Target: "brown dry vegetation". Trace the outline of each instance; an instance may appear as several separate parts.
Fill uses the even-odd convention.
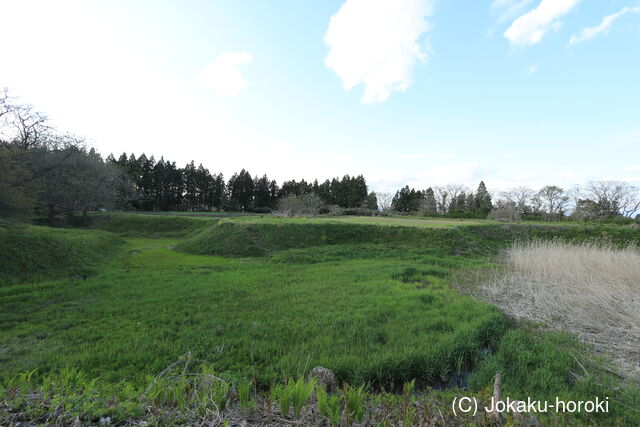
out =
[[[543,322],[551,328],[565,330],[575,333],[583,340],[594,343],[602,350],[620,361],[627,376],[640,377],[640,370],[638,366],[640,349],[640,251],[637,246],[617,247],[603,243],[598,244],[592,243],[572,244],[559,241],[535,241],[527,243],[517,243],[507,252],[505,262],[506,272],[502,272],[482,287],[485,295],[509,314],[517,318]]]

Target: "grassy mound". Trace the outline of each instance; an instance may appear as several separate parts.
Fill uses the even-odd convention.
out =
[[[463,231],[463,228],[451,228],[445,229],[359,224],[328,223],[266,222],[244,222],[224,221],[206,229],[177,245],[176,249],[192,254],[213,255],[263,256],[275,251],[290,249],[297,249],[329,245],[352,244],[385,244],[391,246],[427,247],[431,250],[451,254],[479,254],[487,252],[489,248]]]
[[[70,275],[89,275],[97,265],[116,252],[119,246],[123,241],[113,234],[97,230],[84,230],[58,229],[13,223],[0,223],[0,285],[37,279],[45,276],[49,278]]]
[[[217,219],[181,216],[150,215],[138,214],[118,214],[100,215],[93,217],[91,227],[119,234],[126,237],[171,238],[179,238],[187,236],[215,223]]]
[[[605,242],[617,246],[625,246],[631,243],[640,244],[640,229],[629,228],[628,226],[610,225],[594,225],[586,226],[582,225],[526,224],[505,224],[501,225],[470,226],[462,228],[475,238],[494,245],[499,244],[503,246],[509,245],[515,241],[548,240],[559,239],[566,242],[577,243]]]
[[[640,242],[640,231],[617,226],[583,227],[567,226],[515,225],[474,225],[444,228],[436,228],[350,223],[279,221],[231,221],[220,222],[211,227],[207,227],[177,245],[176,249],[193,254],[208,255],[264,256],[277,251],[335,245],[384,245],[386,249],[399,248],[425,249],[422,254],[435,253],[470,256],[494,254],[516,240],[549,239],[560,239],[577,242],[605,240],[614,243]],[[360,252],[356,247],[355,253]]]

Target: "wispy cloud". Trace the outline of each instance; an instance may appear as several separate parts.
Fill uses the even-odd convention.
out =
[[[561,25],[559,18],[571,11],[581,0],[541,0],[540,4],[535,8],[515,19],[509,28],[505,31],[504,35],[513,46],[523,46],[534,45],[540,42],[545,34],[550,30],[557,30]]]
[[[517,16],[530,4],[536,0],[494,0],[490,7],[491,12],[495,13],[499,13],[497,21],[498,23],[502,23],[513,19]]]
[[[534,64],[528,67],[527,68],[527,73],[530,75],[532,75],[537,72],[538,68],[538,64]]]
[[[209,64],[203,69],[197,79],[200,86],[204,88],[210,89],[222,96],[231,96],[235,95],[249,84],[238,68],[238,66],[252,63],[253,57],[250,53],[244,52],[226,52],[220,54]]]
[[[625,7],[618,12],[610,15],[604,16],[600,24],[596,26],[584,28],[579,36],[572,36],[569,41],[568,48],[578,43],[586,41],[591,39],[602,33],[607,31],[610,26],[620,17],[630,12],[635,13],[640,13],[640,7],[633,8]]]
[[[409,154],[395,154],[394,157],[398,159],[418,159],[441,160],[448,160],[456,158],[456,155],[451,153],[443,153],[439,154],[431,153],[430,154],[424,153],[411,153]]]
[[[347,0],[331,19],[324,39],[330,48],[324,64],[341,78],[346,91],[360,84],[364,85],[363,103],[370,104],[385,101],[393,92],[404,91],[411,85],[413,71],[417,62],[426,62],[429,57],[429,47],[423,37],[430,28],[427,18],[432,14],[431,0],[396,0],[392,2],[385,0]]]

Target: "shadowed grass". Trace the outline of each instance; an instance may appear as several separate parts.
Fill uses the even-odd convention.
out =
[[[0,285],[25,281],[45,277],[50,278],[71,275],[87,276],[93,273],[98,265],[118,251],[123,242],[119,237],[107,232],[64,229],[56,229],[12,223],[0,223]]]

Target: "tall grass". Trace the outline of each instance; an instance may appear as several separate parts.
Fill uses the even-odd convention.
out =
[[[605,243],[588,243],[572,244],[556,240],[513,244],[506,256],[506,274],[501,274],[484,287],[490,298],[515,317],[544,322],[553,328],[568,330],[617,353],[635,352],[640,346],[640,251],[637,246],[620,247]]]

